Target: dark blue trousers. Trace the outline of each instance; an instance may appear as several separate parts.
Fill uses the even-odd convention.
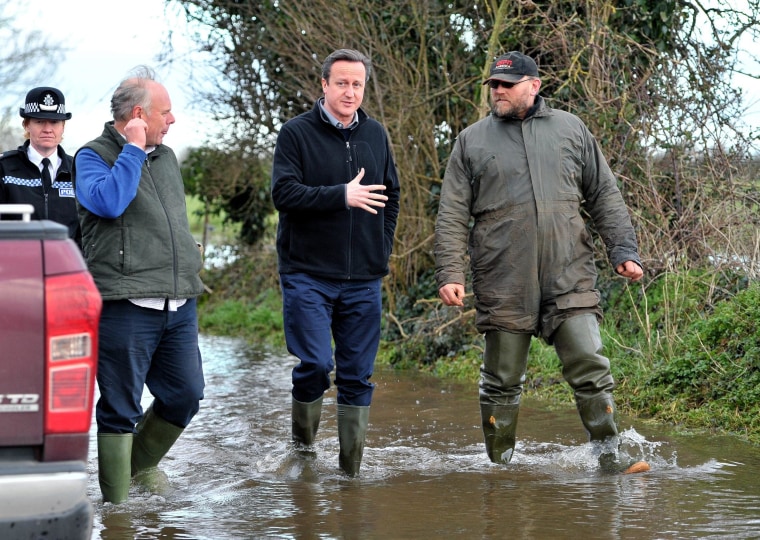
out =
[[[317,278],[302,273],[280,274],[283,300],[284,330],[288,351],[301,361],[292,371],[293,397],[300,402],[310,402],[319,398],[330,386],[330,374],[334,367],[338,403],[359,406],[370,406],[374,385],[370,381],[379,344],[382,303],[381,296],[381,280],[360,281]]]
[[[158,416],[172,424],[185,428],[199,409],[199,402],[203,397],[204,381],[201,356],[198,346],[198,325],[195,299],[190,299],[176,311],[156,310],[140,307],[126,300],[104,301],[99,328],[99,354],[97,378],[100,396],[96,406],[96,420],[99,433],[133,433],[136,424],[143,416],[141,400],[145,385],[154,397],[153,410]]]

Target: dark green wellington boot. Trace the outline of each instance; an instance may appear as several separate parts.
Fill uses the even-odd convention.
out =
[[[133,433],[122,434],[100,433],[97,436],[98,460],[98,478],[104,502],[109,502],[115,504],[125,502],[128,498],[131,476],[130,463],[133,441]]]
[[[132,477],[146,469],[156,467],[185,429],[172,424],[155,414],[151,405],[145,413],[142,419],[137,426],[132,448],[131,461],[131,471]]]
[[[508,464],[512,458],[516,442],[516,430],[519,406],[514,404],[506,405],[499,405],[480,403],[483,430],[487,455],[493,463]]]
[[[610,372],[610,360],[601,354],[603,347],[597,317],[593,314],[582,314],[566,320],[558,329],[554,337],[555,349],[563,366],[563,375],[574,391],[577,409],[590,440],[600,452],[599,463],[603,472],[613,472],[621,469],[618,463],[618,432],[615,420],[616,409],[611,393],[614,386],[614,381]]]
[[[612,473],[621,472],[627,468],[629,464],[620,464],[618,457],[618,432],[615,420],[615,406],[612,397],[606,393],[593,398],[578,401],[577,407],[584,426],[589,435],[589,440],[600,449],[599,461],[600,469],[605,473]]]
[[[486,341],[479,385],[479,397],[482,425],[487,455],[493,463],[507,464],[511,461],[515,448],[517,420],[531,341],[531,334],[520,334],[498,331],[489,331],[485,337]]]
[[[576,402],[580,410],[582,401],[593,399],[603,395],[610,396],[615,384],[610,371],[610,360],[602,354],[603,346],[596,316],[592,314],[583,314],[571,318],[562,323],[553,338],[556,352],[563,366],[562,375],[574,391]]]
[[[312,402],[306,403],[298,401],[294,398],[292,400],[292,441],[297,448],[313,445],[320,422],[323,397],[320,397]]]
[[[351,477],[357,476],[360,468],[369,417],[369,406],[337,405],[339,444],[340,448],[339,455],[339,465],[341,470]]]

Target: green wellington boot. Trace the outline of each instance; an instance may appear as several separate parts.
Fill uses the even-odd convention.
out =
[[[577,407],[583,424],[589,435],[589,439],[600,452],[599,461],[601,471],[607,473],[619,472],[627,468],[618,462],[618,432],[615,420],[615,406],[612,397],[606,393],[593,398],[578,401]]]
[[[531,341],[531,335],[497,331],[490,331],[485,335],[486,341],[479,385],[479,397],[482,425],[487,455],[493,463],[508,464],[511,460],[515,449],[517,420]]]
[[[146,469],[157,466],[185,429],[170,423],[155,414],[151,405],[145,413],[142,419],[138,424],[132,448],[131,461],[131,475],[133,476]]]
[[[607,440],[617,438],[618,432],[615,420],[615,413],[616,411],[614,401],[609,394],[603,394],[590,399],[579,400],[577,406],[580,417],[585,428],[589,435],[590,442],[603,442]]]
[[[369,407],[338,404],[337,411],[339,442],[340,449],[339,456],[339,466],[348,476],[353,477],[358,475],[361,463],[369,416]]]
[[[516,428],[519,409],[519,405],[499,405],[480,403],[483,430],[487,455],[493,463],[508,464],[511,460],[516,442]]]
[[[118,504],[126,501],[128,497],[131,476],[130,463],[133,441],[133,433],[122,434],[100,433],[97,436],[98,460],[98,478],[104,502]]]
[[[307,403],[297,401],[294,397],[292,400],[292,440],[295,446],[299,448],[312,445],[315,439],[320,422],[323,396],[311,402]]]
[[[563,375],[574,391],[577,409],[590,440],[599,454],[599,464],[603,472],[613,472],[625,469],[618,462],[618,450],[619,438],[615,419],[616,409],[611,393],[614,383],[610,370],[610,360],[602,355],[602,341],[596,316],[592,314],[583,314],[568,319],[559,327],[554,338],[555,349],[563,365]]]

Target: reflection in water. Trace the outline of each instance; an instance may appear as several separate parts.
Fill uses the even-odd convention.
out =
[[[350,479],[339,473],[334,391],[327,392],[314,458],[306,461],[290,454],[290,372],[295,360],[248,347],[238,340],[203,336],[201,342],[207,382],[206,395],[198,415],[154,474],[135,482],[126,505],[102,505],[98,487],[95,445],[91,443],[89,492],[96,506],[93,539],[233,539],[270,538],[317,539],[490,538],[760,538],[760,452],[734,439],[698,436],[676,438],[623,418],[624,452],[652,463],[652,471],[640,475],[601,476],[572,403],[563,411],[549,411],[527,399],[521,409],[517,448],[510,466],[492,465],[484,453],[475,385],[452,384],[419,374],[380,371],[374,378],[377,384],[360,478]]]

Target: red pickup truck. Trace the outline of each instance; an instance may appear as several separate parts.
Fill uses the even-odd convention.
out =
[[[33,210],[30,205],[0,205],[0,538],[91,538],[93,507],[87,496],[87,462],[97,360],[98,323],[102,305],[102,300],[77,246],[68,236],[66,227],[50,221],[29,219]],[[8,214],[18,214],[6,221]]]

